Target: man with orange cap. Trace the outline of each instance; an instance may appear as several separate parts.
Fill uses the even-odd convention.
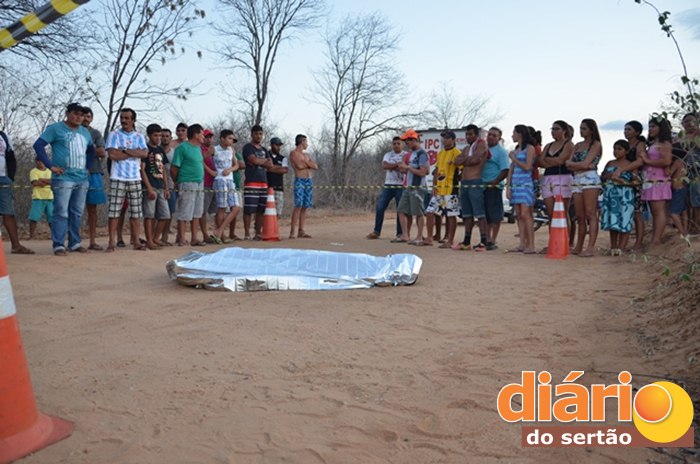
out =
[[[398,168],[407,175],[406,189],[402,196],[397,209],[401,221],[402,235],[400,241],[419,246],[425,246],[431,244],[424,241],[423,232],[425,224],[425,212],[426,176],[429,171],[429,156],[420,146],[419,136],[415,130],[409,129],[400,137],[405,143],[410,152],[408,163],[401,161]],[[408,216],[415,217],[418,231],[416,237],[412,242],[408,234]]]

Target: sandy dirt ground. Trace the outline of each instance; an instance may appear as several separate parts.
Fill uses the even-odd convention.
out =
[[[184,288],[168,280],[164,263],[188,251],[179,247],[143,252],[121,249],[110,255],[99,252],[62,258],[51,256],[49,241],[24,242],[38,251],[36,256],[14,256],[5,248],[34,388],[40,410],[75,421],[74,435],[21,461],[28,464],[51,463],[536,463],[550,462],[633,463],[661,460],[653,450],[617,449],[533,450],[520,447],[520,425],[503,423],[496,411],[496,398],[501,386],[518,380],[521,370],[550,370],[559,380],[571,370],[586,370],[585,383],[614,383],[613,371],[651,371],[661,366],[648,366],[624,319],[631,298],[645,291],[648,284],[638,263],[613,257],[577,258],[560,261],[502,251],[516,244],[514,225],[503,224],[499,251],[478,253],[391,244],[388,236],[371,242],[363,237],[371,230],[372,216],[312,217],[306,230],[315,238],[273,243],[236,242],[240,246],[311,248],[382,255],[397,252],[415,253],[424,259],[421,275],[414,286],[331,292],[273,292],[238,294]],[[546,233],[537,233],[538,246],[545,246]],[[393,229],[392,218],[387,218],[387,232]]]

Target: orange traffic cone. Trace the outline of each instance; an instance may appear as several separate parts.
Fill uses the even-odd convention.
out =
[[[268,190],[266,206],[263,221],[263,241],[280,241],[278,223],[275,200],[274,189],[270,187]]]
[[[12,290],[0,237],[0,463],[7,463],[27,455],[68,437],[73,432],[73,423],[58,418],[45,415],[38,412],[32,388],[26,359],[23,351]]]
[[[565,259],[569,254],[569,240],[568,225],[563,201],[561,195],[557,195],[555,202],[553,216],[551,219],[548,249],[546,257],[552,259]]]

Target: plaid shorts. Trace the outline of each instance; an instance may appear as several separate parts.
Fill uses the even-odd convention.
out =
[[[216,195],[216,202],[217,208],[225,208],[240,207],[240,203],[233,179],[220,179],[218,178],[214,180],[213,188],[214,188]]]
[[[142,190],[141,181],[132,181],[110,180],[108,218],[118,218],[125,198],[127,199],[130,218],[142,218],[143,214],[142,209]]]

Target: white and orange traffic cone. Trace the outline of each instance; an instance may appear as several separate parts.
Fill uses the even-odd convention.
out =
[[[275,199],[274,189],[270,187],[268,191],[265,210],[263,220],[263,241],[280,241]]]
[[[37,451],[70,436],[73,430],[73,424],[62,419],[45,415],[38,412],[20,336],[13,294],[0,237],[0,463],[7,463]]]
[[[553,259],[565,259],[569,254],[569,240],[568,225],[563,200],[561,195],[557,195],[555,202],[553,216],[551,219],[549,240],[546,258]]]

